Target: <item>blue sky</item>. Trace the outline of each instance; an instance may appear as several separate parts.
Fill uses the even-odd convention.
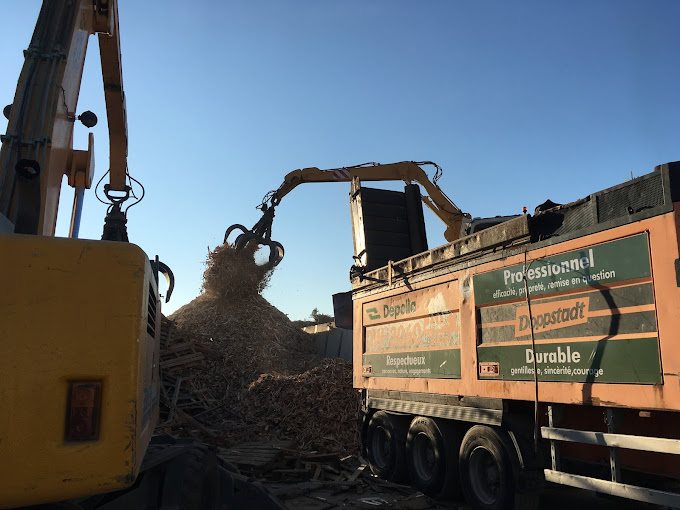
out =
[[[460,208],[476,217],[513,214],[546,201],[567,202],[652,170],[655,165],[680,159],[679,89],[680,1],[522,1],[392,0],[167,2],[119,0],[124,81],[128,108],[130,173],[146,186],[147,198],[129,212],[129,237],[151,256],[157,254],[176,272],[177,287],[166,314],[198,295],[206,252],[220,243],[226,228],[234,222],[252,226],[260,216],[255,207],[267,191],[277,188],[286,172],[308,166],[331,168],[370,161],[433,160],[445,169],[439,184]],[[293,319],[306,318],[314,307],[332,314],[331,294],[349,289],[348,273],[353,255],[347,184],[303,184],[286,197],[278,208],[272,235],[286,247],[286,255],[264,296]],[[40,5],[37,0],[1,1],[0,102],[10,104]],[[96,180],[106,171],[108,162],[107,134],[96,38],[91,38],[78,112],[91,108],[101,119],[95,128]],[[81,237],[100,238],[105,210],[90,193],[86,199]],[[426,216],[430,247],[444,244],[443,227],[433,215]],[[58,234],[66,234],[73,192],[64,188]],[[86,129],[76,129],[75,148],[86,147]],[[6,120],[0,118],[0,132],[5,132]]]

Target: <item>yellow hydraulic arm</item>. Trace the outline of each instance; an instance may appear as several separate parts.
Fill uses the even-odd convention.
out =
[[[271,247],[269,263],[272,267],[279,263],[283,256],[283,248],[280,243],[271,240],[271,228],[274,215],[274,209],[287,194],[300,184],[310,182],[350,182],[354,179],[365,181],[395,181],[402,180],[408,183],[419,183],[429,195],[422,195],[423,202],[446,224],[445,239],[450,242],[459,238],[464,217],[470,217],[458,208],[446,195],[436,183],[441,174],[441,167],[429,161],[423,162],[404,161],[390,164],[367,163],[359,165],[324,170],[314,167],[295,170],[287,174],[278,189],[268,193],[259,207],[264,212],[263,216],[250,231],[238,224],[233,225],[226,231],[225,242],[232,231],[237,229],[242,230],[236,241],[237,249],[252,241]],[[433,165],[436,170],[434,178],[430,180],[426,173],[421,167],[425,165]]]
[[[117,0],[97,0],[95,4],[95,29],[98,34],[99,45],[109,133],[110,161],[110,172],[109,183],[112,190],[122,192],[126,190],[127,161],[127,152],[128,148],[126,108],[122,77],[120,41],[118,19]]]
[[[110,140],[110,190],[126,192],[127,156],[127,124],[122,79],[117,7],[117,0],[83,0],[68,2],[56,0],[44,0],[31,42],[25,53],[25,61],[18,83],[13,103],[4,109],[9,121],[0,156],[0,231],[45,235],[54,235],[62,177],[67,174],[69,184],[80,191],[91,186],[94,169],[93,136],[89,134],[88,149],[84,151],[73,150],[73,126],[77,119],[90,128],[97,122],[96,116],[89,111],[77,116],[76,110],[89,35],[98,33]]]
[[[435,182],[441,174],[441,168],[432,162],[422,162],[404,161],[388,164],[367,163],[355,166],[324,170],[313,167],[296,170],[289,173],[285,176],[284,181],[278,189],[268,196],[273,206],[277,205],[283,197],[289,193],[300,184],[307,182],[350,182],[356,177],[363,181],[389,181],[402,180],[408,183],[418,183],[425,189],[429,196],[424,195],[421,200],[444,222],[447,227],[444,235],[447,241],[451,242],[459,238],[462,222],[465,215],[449,198]],[[433,165],[437,170],[433,183],[420,165]]]

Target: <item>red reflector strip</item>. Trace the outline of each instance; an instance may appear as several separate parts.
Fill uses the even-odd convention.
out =
[[[334,170],[333,171],[333,179],[336,180],[342,180],[349,179],[350,177],[350,171],[347,169],[336,169]]]
[[[88,440],[97,439],[99,434],[99,419],[101,403],[101,391],[102,383],[99,381],[85,381],[81,382],[70,382],[69,397],[67,412],[66,435],[66,440],[71,441]]]

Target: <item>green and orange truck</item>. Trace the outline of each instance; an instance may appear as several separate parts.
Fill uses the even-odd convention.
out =
[[[653,172],[565,205],[546,203],[532,215],[521,215],[465,236],[446,245],[391,262],[371,271],[355,271],[352,281],[354,385],[363,395],[362,445],[373,472],[387,479],[409,482],[434,498],[462,494],[475,509],[534,508],[545,481],[680,509],[680,273],[680,161],[657,166]]]

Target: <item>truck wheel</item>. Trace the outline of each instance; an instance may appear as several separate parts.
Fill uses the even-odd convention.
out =
[[[406,454],[408,470],[412,485],[428,496],[440,499],[446,499],[459,494],[458,460],[458,454],[460,447],[460,434],[455,425],[444,420],[437,420],[426,417],[416,417],[411,423],[408,433],[406,444]]]
[[[394,482],[401,482],[407,480],[407,470],[405,462],[405,447],[407,431],[407,423],[408,417],[390,414],[384,411],[378,411],[370,418],[366,436],[366,447],[369,465],[373,473],[383,479]]]
[[[502,440],[496,430],[487,426],[475,425],[465,434],[460,448],[459,463],[461,486],[466,499],[471,506],[478,510],[499,510],[512,508],[514,497],[514,484],[510,458]]]

